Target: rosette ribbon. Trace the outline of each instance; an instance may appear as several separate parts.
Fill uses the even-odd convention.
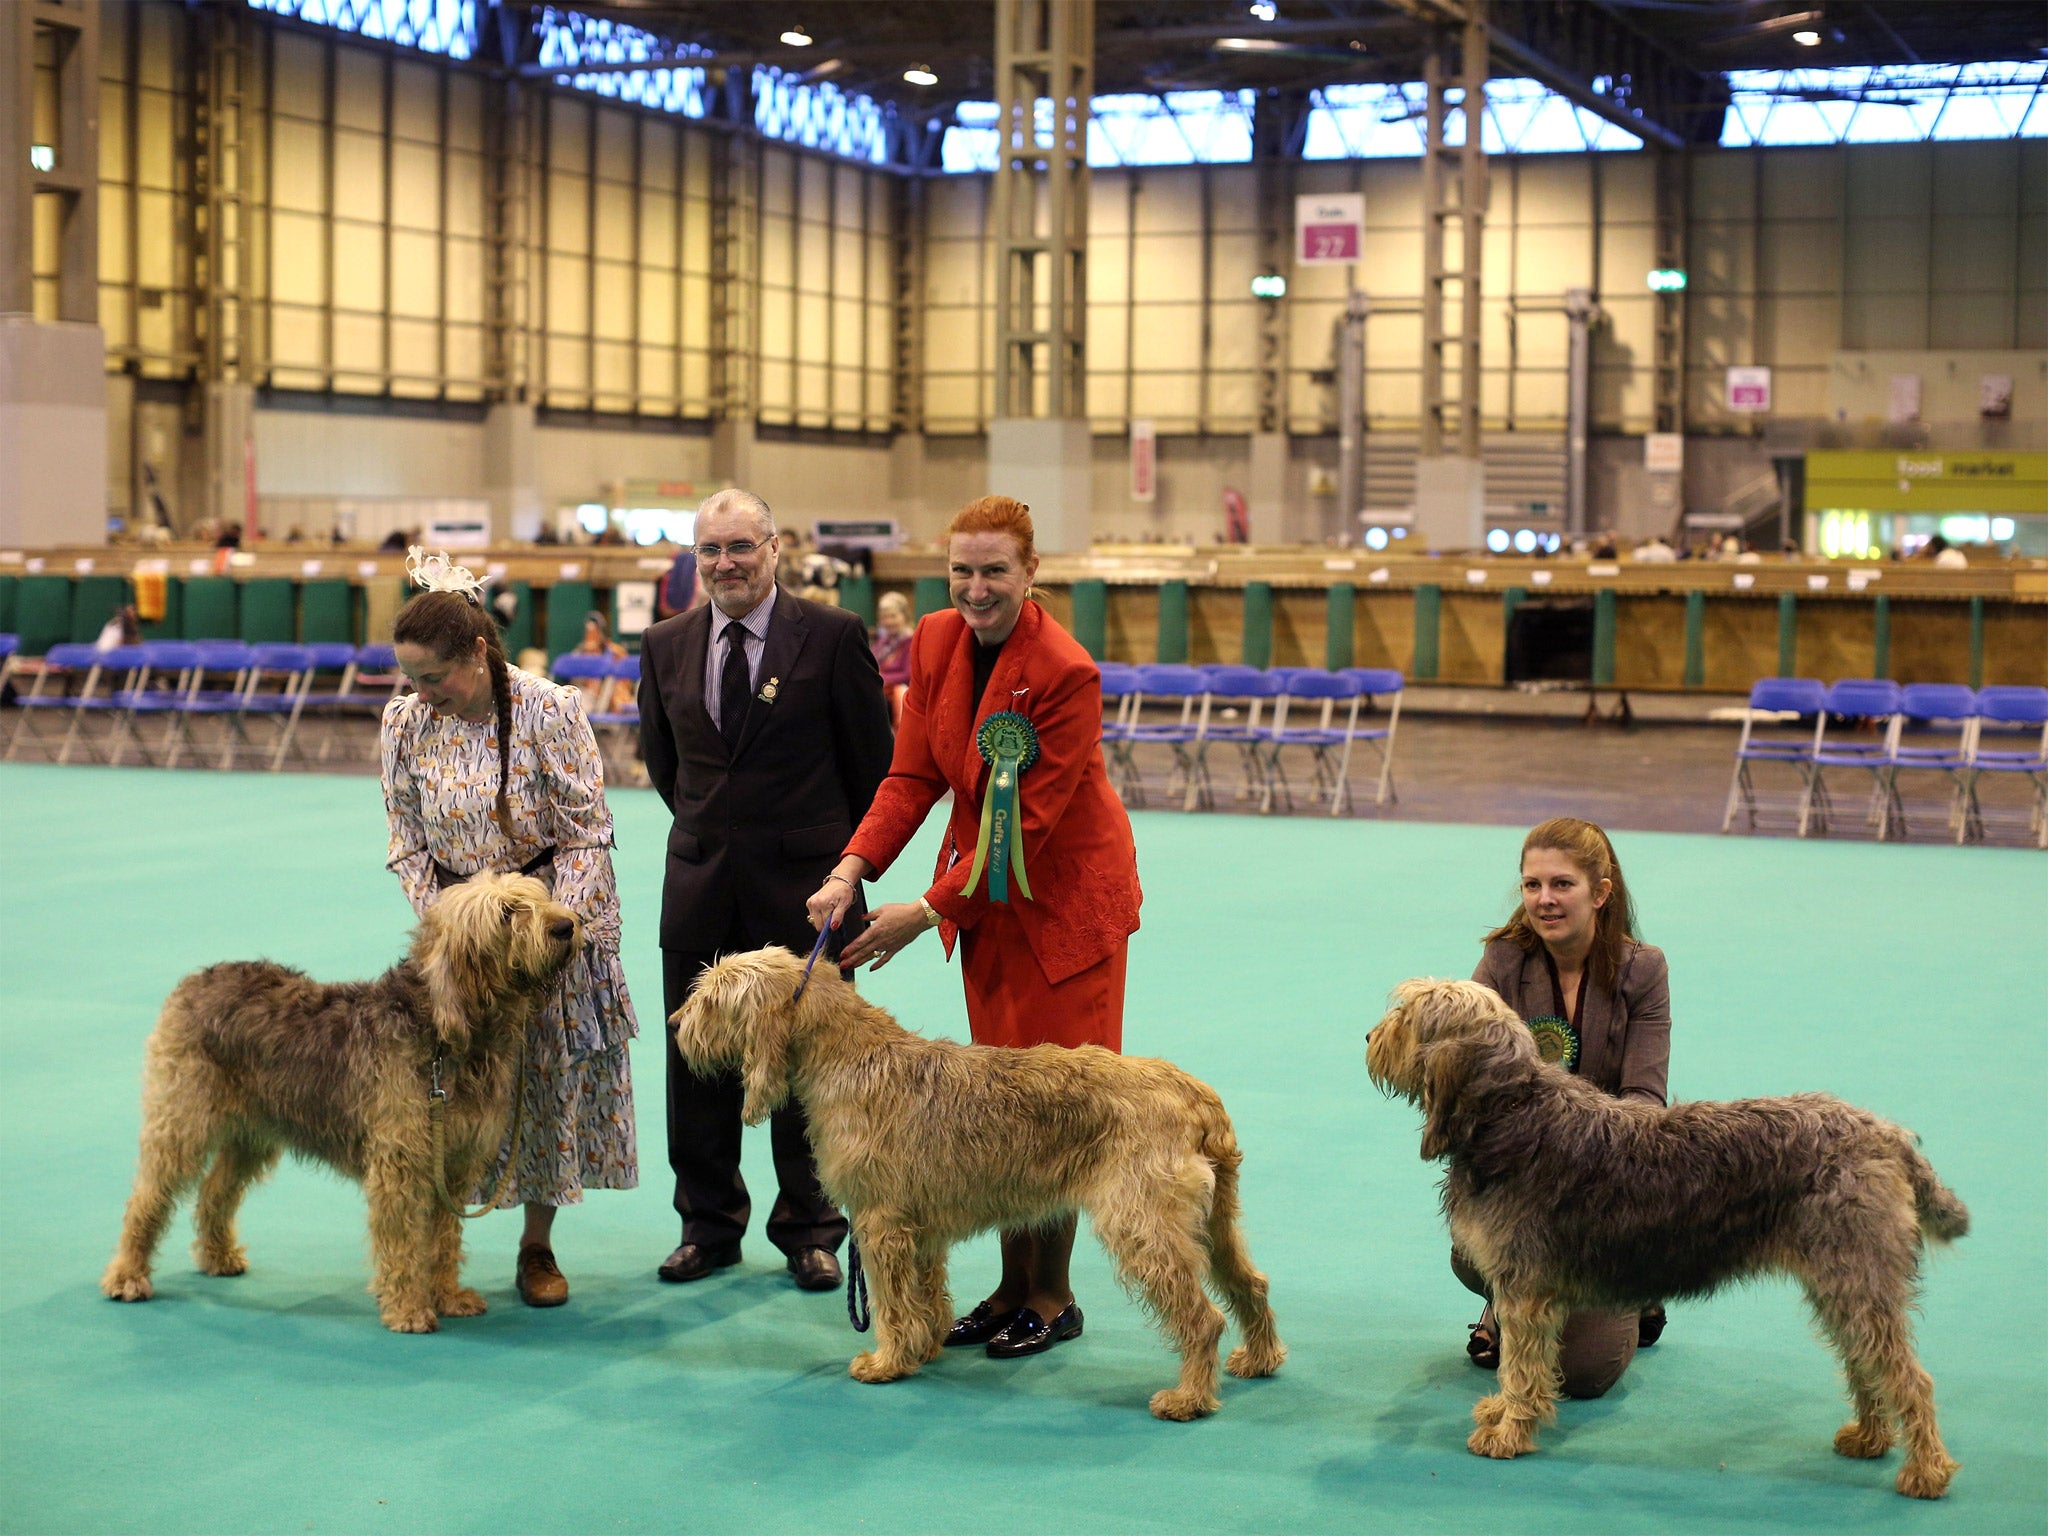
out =
[[[1566,1020],[1554,1014],[1528,1021],[1527,1027],[1534,1036],[1542,1061],[1562,1066],[1568,1071],[1576,1071],[1581,1043],[1578,1030]]]
[[[965,889],[972,892],[986,863],[989,900],[1007,903],[1009,866],[1014,863],[1017,884],[1025,899],[1033,899],[1026,872],[1019,792],[1022,773],[1036,762],[1040,750],[1036,729],[1024,715],[1010,709],[990,715],[977,732],[976,743],[981,756],[990,768],[977,841]]]

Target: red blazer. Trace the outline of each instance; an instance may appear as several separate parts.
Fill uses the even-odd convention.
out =
[[[1110,956],[1139,926],[1140,890],[1131,824],[1108,779],[1101,749],[1102,706],[1099,670],[1086,651],[1037,604],[1027,601],[994,669],[983,708],[972,698],[974,637],[958,613],[948,608],[920,621],[912,639],[910,680],[889,774],[846,850],[884,872],[949,788],[954,796],[947,834],[927,900],[942,918],[941,935],[949,956],[958,928],[973,928],[989,909],[986,868],[971,892],[964,889],[978,835],[987,767],[975,744],[975,734],[986,715],[1011,707],[1033,721],[1041,753],[1019,786],[1025,865],[1035,899],[1025,899],[1011,876],[1011,906],[1048,981],[1057,984]]]

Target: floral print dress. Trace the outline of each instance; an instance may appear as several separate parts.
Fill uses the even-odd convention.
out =
[[[512,732],[508,794],[512,836],[508,839],[492,815],[500,776],[496,713],[481,722],[438,716],[413,694],[395,697],[382,720],[382,777],[389,827],[389,861],[415,911],[422,914],[440,894],[435,864],[459,875],[519,870],[552,845],[554,867],[537,873],[584,924],[584,950],[531,1025],[523,1080],[519,1162],[497,1206],[577,1204],[585,1188],[631,1189],[639,1183],[628,1047],[638,1028],[619,957],[620,915],[612,861],[613,821],[604,797],[602,760],[577,691],[509,667]],[[509,1138],[469,1198],[481,1201],[495,1185],[509,1149]]]

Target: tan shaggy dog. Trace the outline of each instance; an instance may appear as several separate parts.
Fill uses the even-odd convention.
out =
[[[1205,1276],[1223,1298],[1244,1337],[1226,1367],[1240,1378],[1270,1375],[1286,1358],[1267,1299],[1267,1280],[1252,1265],[1238,1226],[1239,1149],[1224,1106],[1211,1088],[1165,1061],[1120,1056],[1098,1047],[1006,1049],[924,1039],[867,1002],[831,966],[819,966],[796,1001],[804,964],[784,948],[771,947],[726,958],[707,970],[673,1021],[680,1055],[696,1071],[740,1069],[746,1122],[756,1124],[793,1094],[806,1108],[822,1188],[847,1211],[872,1285],[877,1348],[852,1359],[850,1373],[865,1383],[898,1380],[938,1357],[953,1317],[945,1269],[951,1245],[985,1230],[1025,1228],[1086,1210],[1124,1285],[1145,1304],[1183,1357],[1179,1383],[1149,1400],[1156,1417],[1186,1421],[1218,1410],[1216,1354],[1225,1319],[1203,1291]]]
[[[1947,1241],[1967,1232],[1968,1212],[1936,1176],[1906,1130],[1824,1094],[1663,1107],[1618,1099],[1540,1059],[1532,1033],[1491,989],[1469,981],[1405,981],[1368,1039],[1367,1068],[1377,1085],[1425,1109],[1422,1157],[1450,1161],[1441,1196],[1453,1240],[1487,1279],[1501,1331],[1500,1392],[1477,1404],[1470,1450],[1502,1459],[1536,1450],[1535,1424],[1554,1421],[1559,1335],[1568,1312],[1585,1307],[1635,1311],[1665,1298],[1701,1297],[1729,1282],[1774,1272],[1798,1279],[1846,1374],[1856,1417],[1834,1437],[1840,1455],[1877,1458],[1892,1447],[1895,1420],[1907,1443],[1897,1491],[1914,1497],[1939,1498],[1957,1469],[1938,1436],[1930,1379],[1913,1352],[1909,1316],[1925,1240]]]
[[[218,964],[187,977],[172,992],[146,1045],[140,1161],[117,1252],[100,1282],[105,1295],[124,1302],[150,1299],[152,1255],[180,1199],[197,1183],[195,1260],[205,1274],[238,1276],[248,1267],[234,1224],[243,1195],[288,1150],[364,1184],[374,1271],[370,1286],[386,1326],[399,1332],[433,1332],[440,1317],[483,1313],[484,1298],[460,1284],[462,1221],[437,1198],[429,1114],[435,1068],[445,1094],[443,1187],[459,1200],[496,1156],[506,1134],[522,1040],[534,1010],[581,946],[577,918],[538,879],[486,874],[444,891],[415,928],[408,958],[371,982],[326,985],[271,962]]]

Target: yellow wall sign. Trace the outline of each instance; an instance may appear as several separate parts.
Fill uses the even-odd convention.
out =
[[[2048,453],[1945,452],[1919,450],[1913,451],[1812,452],[1807,455],[1805,502],[1809,511],[1833,508],[1932,514],[1951,512],[2048,513]]]

